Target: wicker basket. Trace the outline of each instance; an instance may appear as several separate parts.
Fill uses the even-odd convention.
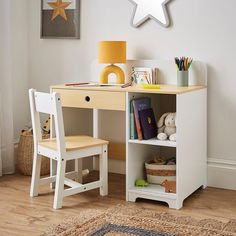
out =
[[[153,161],[150,161],[145,163],[146,172],[147,176],[147,181],[152,184],[162,184],[162,182],[166,180],[171,181],[175,181],[176,179],[176,165],[162,165],[158,164]]]
[[[34,150],[33,136],[32,132],[28,131],[23,131],[20,136],[20,140],[18,145],[17,158],[17,167],[20,173],[22,173],[24,175],[32,175],[33,157],[33,148]],[[50,170],[50,161],[48,158],[44,157],[42,157],[41,164],[41,170],[40,174],[42,175],[46,175],[49,174]],[[49,134],[45,134],[44,136],[43,134],[43,138],[49,138]]]

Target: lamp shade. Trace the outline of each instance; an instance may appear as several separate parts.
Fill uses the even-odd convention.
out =
[[[126,42],[124,41],[103,41],[99,42],[99,63],[106,64],[125,63],[126,63]]]

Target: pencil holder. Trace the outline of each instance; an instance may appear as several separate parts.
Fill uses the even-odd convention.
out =
[[[189,82],[189,75],[188,71],[177,71],[177,86],[182,87],[187,87],[189,83],[188,80]]]

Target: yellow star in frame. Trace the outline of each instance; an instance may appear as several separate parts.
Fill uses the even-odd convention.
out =
[[[58,16],[60,15],[63,19],[67,21],[67,17],[65,11],[65,9],[72,3],[70,2],[62,2],[62,0],[57,0],[56,2],[52,3],[53,2],[48,2],[48,5],[52,7],[54,9],[51,20],[52,21]]]

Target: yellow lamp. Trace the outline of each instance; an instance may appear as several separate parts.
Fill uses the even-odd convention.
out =
[[[104,64],[111,64],[103,69],[100,76],[100,83],[108,83],[108,80],[109,74],[114,73],[116,76],[116,83],[119,84],[124,84],[125,82],[125,75],[123,71],[120,67],[113,65],[116,63],[126,63],[126,42],[124,41],[102,41],[100,42],[99,43],[99,63]]]

